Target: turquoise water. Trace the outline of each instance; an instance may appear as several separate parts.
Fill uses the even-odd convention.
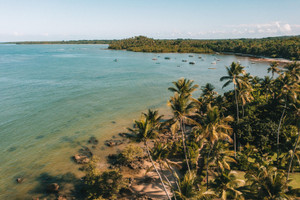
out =
[[[172,95],[167,89],[171,83],[181,77],[192,79],[201,86],[208,82],[215,84],[217,92],[224,92],[221,88],[222,84],[218,79],[226,73],[224,66],[228,66],[233,61],[239,61],[245,66],[247,71],[254,75],[265,76],[269,63],[263,62],[252,64],[249,58],[230,55],[202,55],[203,61],[195,54],[158,54],[108,50],[106,45],[1,45],[0,47],[0,178],[0,199],[23,199],[33,196],[32,190],[39,184],[38,179],[41,173],[46,172],[55,176],[71,171],[75,173],[78,167],[70,159],[82,145],[86,145],[86,140],[91,136],[95,136],[101,140],[108,138],[113,134],[123,131],[130,125],[134,118],[138,118],[141,112],[149,108],[161,108],[165,111],[168,97]],[[26,178],[23,184],[16,184],[14,179],[21,176]],[[100,157],[105,155],[99,147],[98,152]],[[189,65],[188,61],[195,61],[196,65]],[[221,59],[215,64],[211,64],[216,58]],[[181,59],[187,59],[188,63],[183,63]],[[164,60],[167,55],[171,60]],[[158,60],[152,60],[155,56]]]

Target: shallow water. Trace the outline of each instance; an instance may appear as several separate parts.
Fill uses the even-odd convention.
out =
[[[77,173],[78,166],[73,163],[70,158],[81,146],[86,145],[86,140],[91,136],[95,136],[103,141],[112,135],[125,130],[140,113],[148,108],[162,108],[166,111],[166,104],[168,97],[172,95],[167,89],[171,83],[181,77],[192,79],[199,85],[203,85],[208,82],[214,84],[218,92],[222,93],[220,77],[226,74],[224,66],[230,65],[232,61],[240,61],[252,75],[258,75],[262,77],[266,74],[269,63],[263,62],[252,64],[249,58],[230,55],[201,55],[204,60],[199,59],[197,54],[158,54],[108,50],[106,45],[8,45],[0,44],[0,178],[0,199],[22,199],[31,197],[34,193],[33,189],[39,184],[39,178],[42,173],[46,172],[53,176],[71,172]],[[26,178],[23,184],[17,184],[14,179],[21,176]],[[189,61],[195,61],[196,65],[189,65]],[[221,60],[212,64],[216,57]],[[101,152],[101,143],[96,152]],[[167,55],[171,60],[164,60]],[[188,62],[181,62],[185,58]],[[155,56],[158,60],[152,60]],[[104,152],[110,151],[106,148]],[[197,92],[195,96],[201,94]]]

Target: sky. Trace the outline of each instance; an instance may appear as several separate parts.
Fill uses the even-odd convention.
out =
[[[0,42],[15,41],[41,41],[64,40],[95,39],[121,39],[141,35],[158,39],[171,39],[182,38],[205,39],[244,38],[256,38],[287,35],[300,35],[300,0],[186,0],[0,0]]]

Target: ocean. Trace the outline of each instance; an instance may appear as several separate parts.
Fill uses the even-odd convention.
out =
[[[59,177],[67,173],[72,173],[79,177],[83,174],[78,171],[78,166],[70,159],[81,147],[87,145],[88,138],[94,136],[101,141],[94,153],[102,159],[111,151],[103,145],[103,141],[118,133],[123,132],[131,125],[134,119],[138,119],[148,108],[157,109],[162,113],[168,114],[167,100],[173,94],[166,89],[175,81],[182,77],[194,80],[196,84],[202,86],[208,82],[213,84],[219,93],[224,93],[222,87],[223,83],[219,81],[220,77],[226,75],[225,66],[229,66],[233,61],[241,63],[247,72],[262,77],[267,75],[268,62],[253,62],[247,57],[240,57],[233,55],[158,53],[140,53],[124,51],[108,50],[108,45],[20,45],[0,44],[0,178],[0,199],[30,199],[41,184],[41,177],[47,175],[53,177]],[[20,184],[16,183],[17,177],[24,177],[24,182]],[[200,95],[200,90],[194,93],[195,98]],[[196,63],[192,65],[188,63],[192,61]],[[164,57],[170,57],[169,61]]]

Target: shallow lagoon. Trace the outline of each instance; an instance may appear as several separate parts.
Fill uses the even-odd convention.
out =
[[[0,47],[0,160],[0,199],[12,199],[29,197],[33,195],[35,187],[39,185],[41,174],[46,172],[52,176],[56,176],[69,172],[78,173],[78,166],[71,161],[70,157],[75,154],[80,147],[86,144],[89,137],[94,136],[103,141],[120,132],[125,131],[135,118],[148,108],[159,108],[163,113],[167,113],[166,102],[171,94],[167,89],[171,83],[181,77],[192,79],[201,86],[208,82],[214,84],[218,92],[222,93],[222,83],[218,80],[226,73],[225,66],[229,66],[232,61],[240,61],[247,71],[254,75],[262,77],[267,74],[268,62],[258,62],[252,64],[250,58],[231,55],[216,55],[200,54],[203,60],[198,58],[199,54],[176,54],[138,53],[132,52],[108,50],[106,45],[1,45]],[[103,159],[109,150],[100,143],[95,151]],[[24,183],[17,185],[15,179],[20,176],[26,177]],[[195,65],[190,65],[189,61],[194,61]],[[197,92],[194,96],[198,96],[201,92]],[[210,64],[217,59],[216,64]],[[163,59],[170,56],[170,60]],[[189,62],[181,62],[185,59]]]

